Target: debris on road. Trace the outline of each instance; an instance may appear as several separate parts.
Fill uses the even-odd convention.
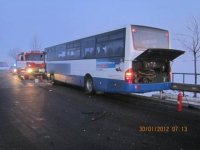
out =
[[[82,112],[82,114],[90,115],[91,116],[90,120],[93,121],[95,121],[101,119],[105,117],[107,113],[107,111],[104,111],[100,112]]]

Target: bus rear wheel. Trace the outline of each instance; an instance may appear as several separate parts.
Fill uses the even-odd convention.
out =
[[[86,76],[85,81],[84,87],[86,94],[93,94],[94,90],[93,81],[91,77],[87,77]]]

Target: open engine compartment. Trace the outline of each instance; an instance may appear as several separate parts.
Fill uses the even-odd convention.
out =
[[[184,53],[184,51],[171,49],[164,49],[156,48],[152,48],[146,50],[138,56],[132,61],[132,73],[133,71],[132,82],[135,83],[153,83],[168,82],[172,79],[170,79],[170,74],[171,70],[170,63],[172,61],[176,58]]]
[[[136,83],[152,83],[165,82],[169,82],[170,80],[170,63],[167,61],[133,61],[132,64],[133,71],[134,73],[133,82]]]

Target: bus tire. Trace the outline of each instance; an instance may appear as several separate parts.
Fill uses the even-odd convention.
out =
[[[56,84],[56,83],[55,79],[54,74],[51,74],[49,78],[49,79],[52,84]]]
[[[88,94],[93,94],[94,92],[94,88],[93,81],[92,77],[88,76],[85,77],[84,85],[85,93]]]

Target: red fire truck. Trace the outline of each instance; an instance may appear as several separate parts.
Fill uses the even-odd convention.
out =
[[[39,51],[31,51],[29,52],[23,52],[17,55],[16,62],[17,73],[19,77],[26,79],[35,78],[37,76],[44,76],[45,74],[45,68],[44,57],[44,53]]]

